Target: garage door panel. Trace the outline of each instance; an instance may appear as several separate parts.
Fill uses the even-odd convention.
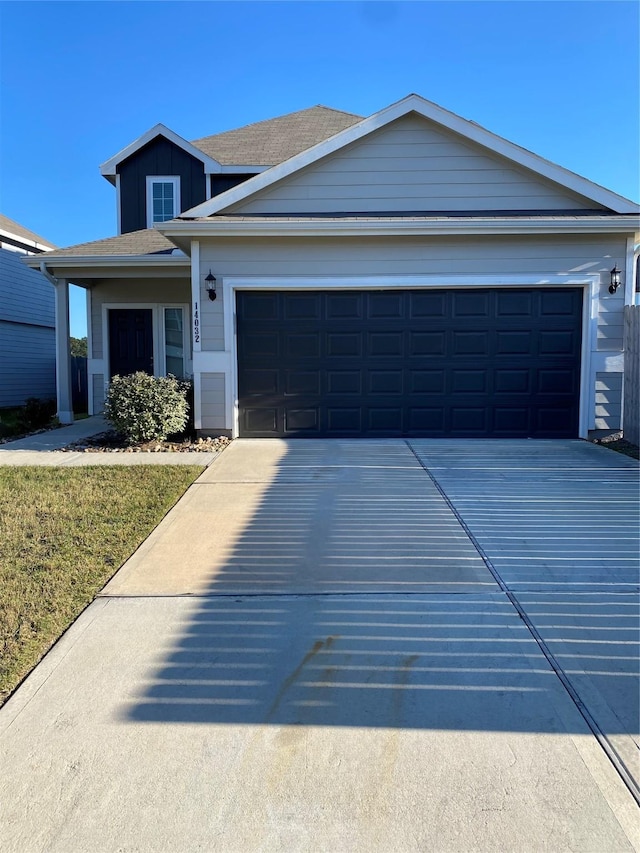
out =
[[[362,431],[362,409],[358,407],[339,407],[329,406],[327,412],[327,428],[329,433],[342,434],[352,434],[359,435]]]
[[[498,406],[494,408],[493,432],[498,436],[506,436],[511,435],[515,432],[526,434],[529,432],[529,426],[530,410],[528,407],[506,406]]]
[[[494,371],[494,390],[496,394],[507,393],[530,393],[531,382],[530,377],[531,371],[528,369],[517,369],[499,368]]]
[[[371,395],[383,394],[402,395],[404,389],[403,372],[399,370],[372,370],[368,372],[368,390]]]
[[[445,430],[445,411],[443,407],[409,407],[408,430],[409,435],[423,435],[428,436],[432,435],[437,436],[444,434]]]
[[[473,369],[453,369],[451,375],[452,379],[451,384],[451,392],[454,394],[465,394],[486,393],[487,389],[487,372],[483,370]]]
[[[373,332],[368,335],[368,355],[374,358],[378,357],[389,358],[397,358],[403,356],[403,333],[399,331],[397,332]]]
[[[424,331],[420,332],[410,332],[409,343],[409,356],[438,356],[445,357],[446,353],[446,334],[442,331]]]
[[[320,375],[316,370],[306,371],[295,371],[287,370],[285,373],[285,395],[292,396],[312,396],[317,397],[321,394],[320,379]]]
[[[532,312],[532,295],[530,292],[498,291],[496,294],[496,317],[523,317],[527,318],[531,316]]]
[[[476,331],[454,331],[452,334],[452,348],[451,353],[452,357],[473,355],[485,357],[489,355],[489,336],[488,332]]]
[[[362,293],[331,293],[326,296],[326,316],[328,320],[337,319],[362,319],[363,315],[362,298]]]
[[[532,339],[532,332],[525,330],[517,331],[498,331],[496,335],[496,355],[530,355],[534,349]]]
[[[260,408],[246,407],[243,411],[244,432],[248,434],[253,433],[266,433],[276,435],[278,434],[278,429],[277,408],[264,406]]]
[[[371,407],[366,410],[368,432],[374,433],[378,432],[388,436],[394,434],[401,435],[403,432],[403,409],[399,407]]]
[[[451,409],[451,435],[467,436],[475,434],[480,435],[486,435],[488,431],[488,410],[483,406],[453,406]]]
[[[285,319],[292,320],[301,320],[320,319],[321,302],[319,294],[313,293],[307,294],[292,294],[287,296],[283,303],[284,315]]]
[[[363,354],[363,347],[362,334],[358,333],[342,332],[336,333],[328,333],[326,340],[326,355],[330,358],[338,358],[351,357],[360,358]]]
[[[443,292],[433,292],[429,293],[411,292],[409,295],[409,320],[427,318],[433,320],[444,318],[446,314],[446,294]]]
[[[320,429],[320,417],[318,407],[310,407],[304,408],[287,409],[284,414],[284,426],[285,432],[292,433],[298,433],[302,432],[309,433],[318,434]]]
[[[489,304],[490,295],[485,292],[472,291],[468,292],[458,291],[460,292],[453,292],[452,308],[451,315],[456,318],[488,318],[489,314]]]
[[[444,392],[445,384],[445,373],[444,369],[439,369],[435,370],[409,370],[409,392],[411,395],[422,394],[440,394]]]
[[[368,305],[367,316],[371,319],[403,320],[405,311],[403,303],[405,294],[392,292],[394,293],[379,293],[371,294],[368,300]]]
[[[241,435],[421,436],[575,437],[578,427],[582,294],[581,289],[477,289],[465,291],[291,291],[254,296],[252,292],[238,293],[238,380]]]

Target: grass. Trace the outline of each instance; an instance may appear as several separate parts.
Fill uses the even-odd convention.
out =
[[[149,534],[202,470],[202,466],[83,467],[74,469],[17,467],[0,469],[0,705],[94,597],[107,581]]]

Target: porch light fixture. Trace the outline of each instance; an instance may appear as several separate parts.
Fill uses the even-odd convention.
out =
[[[617,268],[617,263],[610,272],[610,281],[609,292],[612,294],[616,293],[617,290],[621,283],[621,270]]]
[[[217,298],[216,287],[216,279],[212,273],[210,269],[208,274],[204,279],[207,292],[210,300],[213,301]]]

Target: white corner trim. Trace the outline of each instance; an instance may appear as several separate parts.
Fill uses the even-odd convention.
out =
[[[457,134],[486,148],[573,192],[620,213],[634,213],[640,210],[639,206],[629,200],[494,134],[478,125],[463,118],[417,95],[412,94],[326,140],[315,145],[245,182],[185,212],[184,217],[193,218],[209,216],[241,201],[350,144],[357,141],[403,116],[414,112]]]
[[[210,157],[163,124],[158,123],[101,165],[99,170],[104,177],[117,175],[117,166],[149,142],[158,136],[162,136],[189,154],[203,163],[205,174],[220,172],[221,166],[215,159]]]
[[[171,183],[173,186],[173,198],[174,202],[172,215],[172,219],[178,216],[181,211],[181,185],[180,176],[174,175],[170,176],[156,175],[146,175],[146,214],[147,228],[150,229],[159,223],[154,222],[153,217],[153,188],[155,183]]]
[[[632,237],[628,237],[626,241],[626,252],[624,262],[624,301],[625,305],[633,305],[635,297],[635,274],[636,270],[635,255],[635,247],[638,235],[637,234]]]
[[[118,172],[115,176],[116,199],[117,213],[117,234],[121,235],[122,231],[121,224],[122,217],[121,200],[121,184],[120,180],[121,176]]]
[[[194,354],[194,370],[195,368],[195,354],[201,351],[202,321],[201,291],[200,284],[200,242],[194,239],[191,243],[191,300],[192,304],[191,309],[191,330],[192,350]]]

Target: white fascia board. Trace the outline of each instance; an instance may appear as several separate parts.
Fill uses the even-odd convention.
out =
[[[161,135],[189,154],[203,163],[206,174],[219,173],[222,165],[162,124],[158,123],[100,166],[100,172],[104,177],[115,176],[118,165],[156,137]]]
[[[311,222],[290,221],[278,222],[267,220],[260,222],[220,222],[213,218],[207,222],[172,222],[170,227],[159,229],[168,238],[190,234],[197,238],[217,237],[290,236],[294,235],[342,237],[396,235],[401,236],[485,234],[508,235],[549,234],[634,233],[638,227],[638,220],[620,217],[596,221],[581,218],[562,220],[548,218],[529,219],[524,217],[518,220],[508,219],[497,219],[449,220],[425,222],[417,221],[371,220],[340,222],[319,220]]]
[[[47,252],[55,249],[55,246],[35,241],[22,235],[16,234],[8,230],[0,228],[0,242],[4,239],[13,243],[18,243],[22,245],[26,251],[35,251],[41,253]]]
[[[183,255],[177,256],[166,255],[157,257],[148,255],[132,256],[60,256],[46,259],[42,255],[23,258],[23,263],[32,268],[40,270],[40,266],[44,263],[49,267],[62,268],[86,269],[98,267],[104,268],[149,267],[156,269],[160,267],[171,269],[188,269],[191,263],[189,258]]]
[[[571,191],[619,213],[634,213],[640,211],[640,206],[629,200],[518,146],[451,112],[417,95],[412,94],[324,141],[279,164],[238,186],[183,213],[183,217],[195,218],[220,212],[346,146],[411,112],[416,113],[490,150]]]

